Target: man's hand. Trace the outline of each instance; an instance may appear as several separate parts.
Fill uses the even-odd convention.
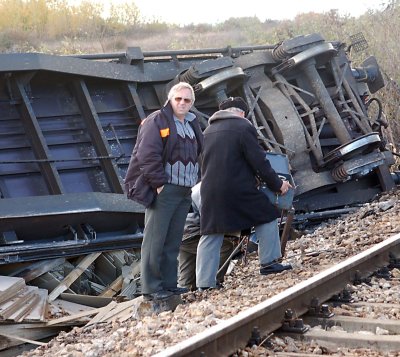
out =
[[[282,185],[280,189],[280,193],[283,195],[287,193],[289,189],[289,188],[293,188],[293,186],[288,182],[290,181],[283,180],[282,183]]]
[[[156,189],[157,190],[157,194],[160,194],[164,187],[164,185],[161,186]]]

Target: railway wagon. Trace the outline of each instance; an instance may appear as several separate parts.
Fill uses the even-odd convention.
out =
[[[349,57],[352,49],[363,46],[363,39],[355,39],[350,46],[340,42],[327,41],[318,33],[288,39],[274,45],[144,52],[139,47],[130,47],[123,53],[64,56],[35,53],[0,54],[0,264],[112,249],[140,247],[144,208],[125,197],[123,182],[141,121],[151,112],[160,108],[165,102],[169,87],[180,81],[191,83],[197,96],[193,109],[205,129],[209,116],[216,111],[220,102],[230,96],[242,96],[248,103],[250,111],[247,117],[257,129],[260,141],[266,151],[287,154],[296,188],[294,207],[297,213],[327,212],[371,200],[378,193],[389,190],[399,181],[397,174],[390,172],[394,161],[393,153],[386,148],[381,129],[386,125],[379,100],[372,96],[385,85],[376,59],[372,56],[355,68]]]

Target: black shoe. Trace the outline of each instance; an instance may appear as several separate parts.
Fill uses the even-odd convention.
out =
[[[216,287],[200,287],[196,290],[199,292],[208,291],[208,290],[221,289],[224,287],[222,282],[217,281],[216,283]]]
[[[273,274],[281,272],[286,270],[290,270],[293,269],[291,265],[290,264],[272,263],[273,264],[262,266],[261,266],[260,270],[260,274],[263,275]]]
[[[174,295],[173,292],[164,290],[160,290],[160,291],[153,293],[147,294],[143,294],[144,299],[149,300],[163,300],[168,298]]]
[[[184,294],[190,291],[189,290],[188,288],[181,287],[177,287],[175,288],[167,288],[167,291],[169,291],[173,293],[175,295],[179,295]]]

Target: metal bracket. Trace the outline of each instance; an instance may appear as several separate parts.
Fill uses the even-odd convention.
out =
[[[248,347],[253,347],[251,346],[255,345],[259,346],[262,340],[260,331],[258,327],[259,326],[254,326],[251,332],[251,335],[249,340],[247,344]]]
[[[393,254],[394,253],[389,253],[389,269],[393,269],[395,268],[400,269],[400,258],[395,257]]]
[[[334,313],[332,312],[327,304],[320,304],[320,302],[318,298],[314,297],[311,301],[310,306],[308,312],[311,315],[317,317],[326,318],[330,318],[334,316]]]
[[[360,272],[361,271],[356,271],[354,276],[353,283],[355,285],[362,285],[360,284],[364,283],[369,285],[371,281],[371,278],[369,277],[363,277]]]
[[[254,326],[252,330],[250,338],[246,346],[252,348],[250,347],[257,346],[262,346],[265,348],[271,348],[273,347],[271,342],[270,339],[273,334],[271,334],[267,336],[261,336],[261,333],[258,327],[259,326]]]
[[[93,227],[86,223],[84,223],[80,225],[86,237],[88,237],[89,240],[95,240],[96,238],[96,232],[94,228],[93,230]]]
[[[373,273],[374,276],[378,278],[387,280],[391,280],[391,274],[389,268],[386,266],[380,268]]]
[[[285,311],[284,320],[281,329],[284,332],[291,332],[303,334],[309,330],[309,327],[305,326],[302,319],[295,317],[295,313],[292,309],[288,309]]]
[[[340,292],[332,296],[331,301],[339,302],[344,303],[350,303],[354,302],[354,300],[349,289],[345,288]]]
[[[72,234],[73,238],[74,241],[78,241],[78,234],[74,227],[72,227],[72,226],[68,224],[68,225],[65,226],[65,227],[68,232],[67,234]]]

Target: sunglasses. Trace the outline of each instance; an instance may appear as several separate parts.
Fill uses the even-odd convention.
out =
[[[182,101],[182,100],[187,104],[191,103],[192,101],[193,100],[189,98],[175,97],[174,100],[178,103]]]

